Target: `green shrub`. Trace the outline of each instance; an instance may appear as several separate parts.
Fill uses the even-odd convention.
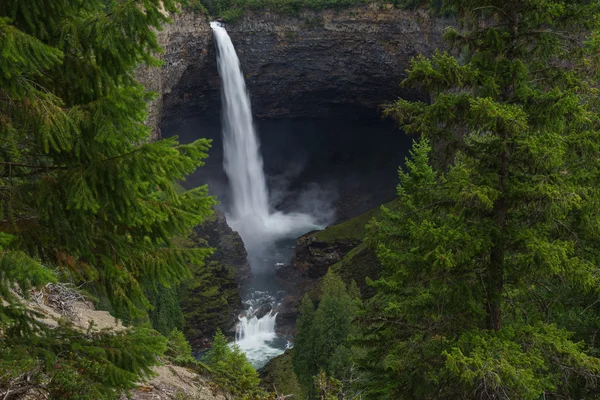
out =
[[[174,329],[168,337],[167,348],[165,355],[169,357],[174,363],[179,364],[187,364],[194,363],[195,359],[191,356],[192,349],[184,334],[178,329]]]
[[[242,399],[257,399],[264,398],[267,394],[259,387],[260,381],[258,373],[247,359],[245,355],[237,345],[230,345],[220,329],[216,331],[211,348],[207,353],[204,360],[206,364],[215,375],[215,381],[224,389],[239,397],[235,397]]]
[[[230,22],[228,23],[234,22],[242,18],[244,14],[244,10],[238,8],[234,8],[232,9],[228,9],[224,11],[219,14],[219,17],[226,22]]]

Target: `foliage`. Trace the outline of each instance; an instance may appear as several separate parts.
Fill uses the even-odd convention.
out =
[[[334,378],[327,376],[324,371],[320,371],[314,378],[314,382],[318,398],[321,400],[338,400],[342,394],[342,389],[343,385],[340,381]]]
[[[14,371],[1,368],[3,389],[20,376],[29,384],[20,387],[21,396],[34,389],[45,391],[55,398],[109,398],[124,388],[130,387],[139,374],[146,374],[164,348],[164,340],[145,327],[117,332],[80,332],[66,325],[53,330],[42,325],[33,313],[25,308],[19,297],[27,297],[29,290],[58,278],[84,285],[87,292],[104,301],[116,315],[126,316],[130,322],[145,319],[150,304],[143,291],[150,286],[173,288],[189,276],[188,263],[199,265],[210,252],[206,249],[181,249],[172,243],[174,235],[188,235],[190,228],[204,220],[214,202],[204,187],[181,192],[176,184],[202,164],[210,143],[206,139],[180,146],[175,138],[149,143],[149,128],[144,125],[147,99],[151,97],[133,78],[138,64],[158,65],[152,54],[160,51],[155,31],[168,21],[167,14],[178,11],[174,0],[56,0],[0,1],[0,154],[0,339],[3,367],[15,361]]]
[[[307,397],[295,374],[292,363],[292,357],[293,349],[286,351],[282,354],[272,359],[262,368],[260,373],[261,379],[261,385],[267,390],[271,391],[275,389],[280,396],[288,396],[293,394],[295,398],[306,399]]]
[[[145,282],[144,287],[144,292],[151,306],[148,312],[149,321],[154,329],[167,336],[174,330],[178,330],[183,329],[184,321],[184,316],[179,304],[181,299],[182,291],[180,286],[167,286],[163,284],[149,285]]]
[[[27,393],[36,393],[50,398],[87,399],[119,399],[122,391],[133,388],[141,376],[147,376],[151,374],[150,366],[156,362],[156,358],[165,351],[165,339],[153,330],[141,327],[117,331],[89,329],[83,332],[63,322],[59,327],[52,329],[41,326],[35,332],[35,340],[31,339],[32,332],[26,336],[7,336],[0,339],[0,394],[7,399],[20,398]]]
[[[181,364],[187,364],[192,363],[196,360],[192,356],[192,349],[185,336],[181,331],[177,329],[173,329],[173,331],[169,334],[167,344],[167,349],[165,355],[169,357],[174,363]]]
[[[329,242],[344,240],[351,240],[362,241],[366,235],[366,231],[365,227],[370,220],[379,216],[381,212],[379,206],[358,216],[334,225],[330,226],[323,230],[316,233],[315,237],[320,241]]]
[[[206,5],[203,5],[201,0],[182,0],[181,2],[183,10],[190,10],[196,13],[204,14],[208,15],[208,11],[205,6]]]
[[[402,122],[405,132],[421,134],[404,171],[400,171],[399,208],[382,210],[382,219],[371,224],[368,244],[375,248],[384,268],[381,278],[372,284],[378,291],[360,317],[363,334],[360,342],[368,352],[360,360],[369,373],[365,382],[367,398],[479,398],[484,399],[597,398],[596,382],[600,375],[600,361],[584,343],[594,344],[589,326],[598,320],[599,235],[598,192],[600,135],[597,78],[599,41],[597,32],[600,1],[546,1],[446,0],[444,6],[458,10],[460,27],[447,29],[445,36],[461,54],[459,59],[440,51],[431,58],[416,57],[404,85],[424,90],[430,95],[431,103],[400,100],[387,106],[386,113]],[[567,308],[574,307],[580,315],[576,318]]]
[[[230,328],[231,318],[241,301],[238,287],[233,274],[230,270],[217,261],[209,261],[203,266],[191,265],[192,278],[183,284],[181,290],[181,305],[185,321],[185,334],[191,340],[203,337],[210,337],[218,329]]]
[[[327,9],[339,10],[354,6],[366,5],[376,3],[383,7],[389,5],[399,8],[411,9],[422,6],[431,7],[432,10],[440,10],[439,0],[200,0],[205,8],[212,15],[218,16],[228,22],[232,22],[242,17],[247,10],[260,11],[268,11],[284,15],[295,15],[304,10],[313,10],[317,11]]]
[[[257,372],[247,359],[245,355],[237,345],[229,345],[227,339],[219,329],[214,336],[211,348],[206,354],[203,360],[215,375],[215,380],[226,390],[230,392],[240,399],[258,399],[263,398],[267,395],[259,386],[260,380]]]
[[[299,316],[296,327],[296,336],[293,351],[293,367],[299,381],[307,392],[315,395],[314,377],[322,371],[333,378],[345,379],[352,365],[352,352],[349,347],[348,338],[351,332],[351,323],[354,318],[359,297],[359,293],[355,283],[347,289],[340,277],[330,271],[322,280],[322,297],[316,310],[308,296],[304,296],[301,303]]]

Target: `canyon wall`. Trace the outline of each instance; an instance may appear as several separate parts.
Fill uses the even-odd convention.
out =
[[[441,45],[442,30],[452,21],[433,17],[425,10],[406,10],[380,5],[370,5],[341,10],[305,11],[296,16],[283,16],[267,12],[248,12],[241,20],[226,25],[238,53],[252,99],[253,110],[257,117],[316,117],[377,115],[377,107],[382,103],[399,97],[414,98],[416,94],[399,87],[411,58],[419,54],[430,54]],[[205,15],[185,12],[178,16],[158,34],[165,51],[161,56],[165,64],[160,68],[142,70],[139,74],[141,81],[161,96],[150,105],[150,124],[156,132],[162,120],[185,117],[218,115],[220,108],[220,85],[216,63],[216,53],[208,20]]]
[[[186,82],[181,78],[186,72],[196,66],[205,65],[207,61],[208,48],[212,46],[212,34],[207,15],[185,11],[172,17],[172,23],[164,25],[162,30],[158,32],[158,40],[164,51],[156,57],[163,61],[162,67],[141,67],[136,72],[136,77],[147,89],[156,93],[157,97],[148,104],[149,115],[146,123],[152,128],[153,140],[160,137],[160,124],[163,118],[164,98],[169,95],[175,87]],[[214,86],[219,86],[218,74],[211,77],[215,79]]]

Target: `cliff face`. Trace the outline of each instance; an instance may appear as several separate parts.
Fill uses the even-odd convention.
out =
[[[172,24],[166,24],[158,34],[158,41],[165,51],[157,57],[163,61],[162,67],[142,67],[135,73],[138,80],[149,90],[157,93],[157,97],[148,104],[149,115],[147,122],[152,129],[153,139],[160,138],[159,126],[163,116],[164,103],[163,99],[178,85],[184,82],[181,78],[187,70],[193,69],[193,65],[204,65],[207,59],[208,48],[212,46],[212,34],[206,15],[189,12],[185,12],[173,16]],[[218,74],[217,81],[213,84],[218,85]]]
[[[241,285],[251,278],[250,266],[247,261],[247,254],[240,236],[228,226],[224,214],[216,209],[214,214],[201,225],[196,227],[191,239],[197,247],[210,247],[214,249],[214,253],[205,262],[203,266],[191,266],[193,278],[184,283],[180,304],[183,312],[185,321],[184,332],[194,348],[206,347],[215,330],[219,328],[226,332],[230,332],[238,320],[238,315],[242,308],[240,290]]]
[[[415,94],[399,88],[411,58],[418,54],[430,54],[440,45],[443,28],[451,21],[433,18],[424,10],[409,11],[376,5],[341,10],[306,11],[295,17],[286,17],[266,12],[250,13],[238,22],[226,26],[237,50],[252,98],[254,113],[260,117],[289,117],[376,114],[377,106],[398,97],[412,98]],[[161,43],[166,48],[162,58],[165,62],[163,68],[141,72],[142,81],[147,82],[149,87],[163,96],[151,106],[151,125],[156,128],[162,119],[218,114],[220,107],[220,85],[216,62],[216,53],[209,24],[205,16],[185,12],[179,16],[159,34]]]

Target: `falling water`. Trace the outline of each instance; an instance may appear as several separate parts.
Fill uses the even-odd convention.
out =
[[[274,345],[278,340],[275,330],[276,313],[271,312],[259,319],[255,316],[249,317],[241,317],[237,329],[235,342],[241,349],[252,363],[257,367],[261,367],[270,359],[282,353],[281,346]]]
[[[224,168],[230,183],[232,195],[232,202],[228,217],[228,221],[234,230],[239,232],[249,252],[256,248],[260,249],[279,238],[304,232],[317,226],[312,217],[306,214],[297,213],[285,214],[270,209],[262,159],[259,149],[259,144],[253,122],[249,97],[236,52],[227,31],[215,21],[211,23],[218,51],[218,66],[222,82],[223,122]]]
[[[269,205],[269,199],[257,134],[254,127],[249,97],[236,52],[227,31],[218,22],[211,22],[218,54],[218,67],[222,82],[224,168],[230,183],[232,201],[226,217],[231,227],[239,233],[248,252],[250,263],[253,268],[268,258],[265,254],[279,240],[299,235],[317,227],[313,218],[307,214],[295,213],[284,213],[272,210]],[[276,313],[270,313],[259,319],[253,316],[252,307],[248,315],[240,318],[236,342],[255,366],[262,366],[269,359],[282,352],[282,346],[276,343],[278,339],[275,330]]]

